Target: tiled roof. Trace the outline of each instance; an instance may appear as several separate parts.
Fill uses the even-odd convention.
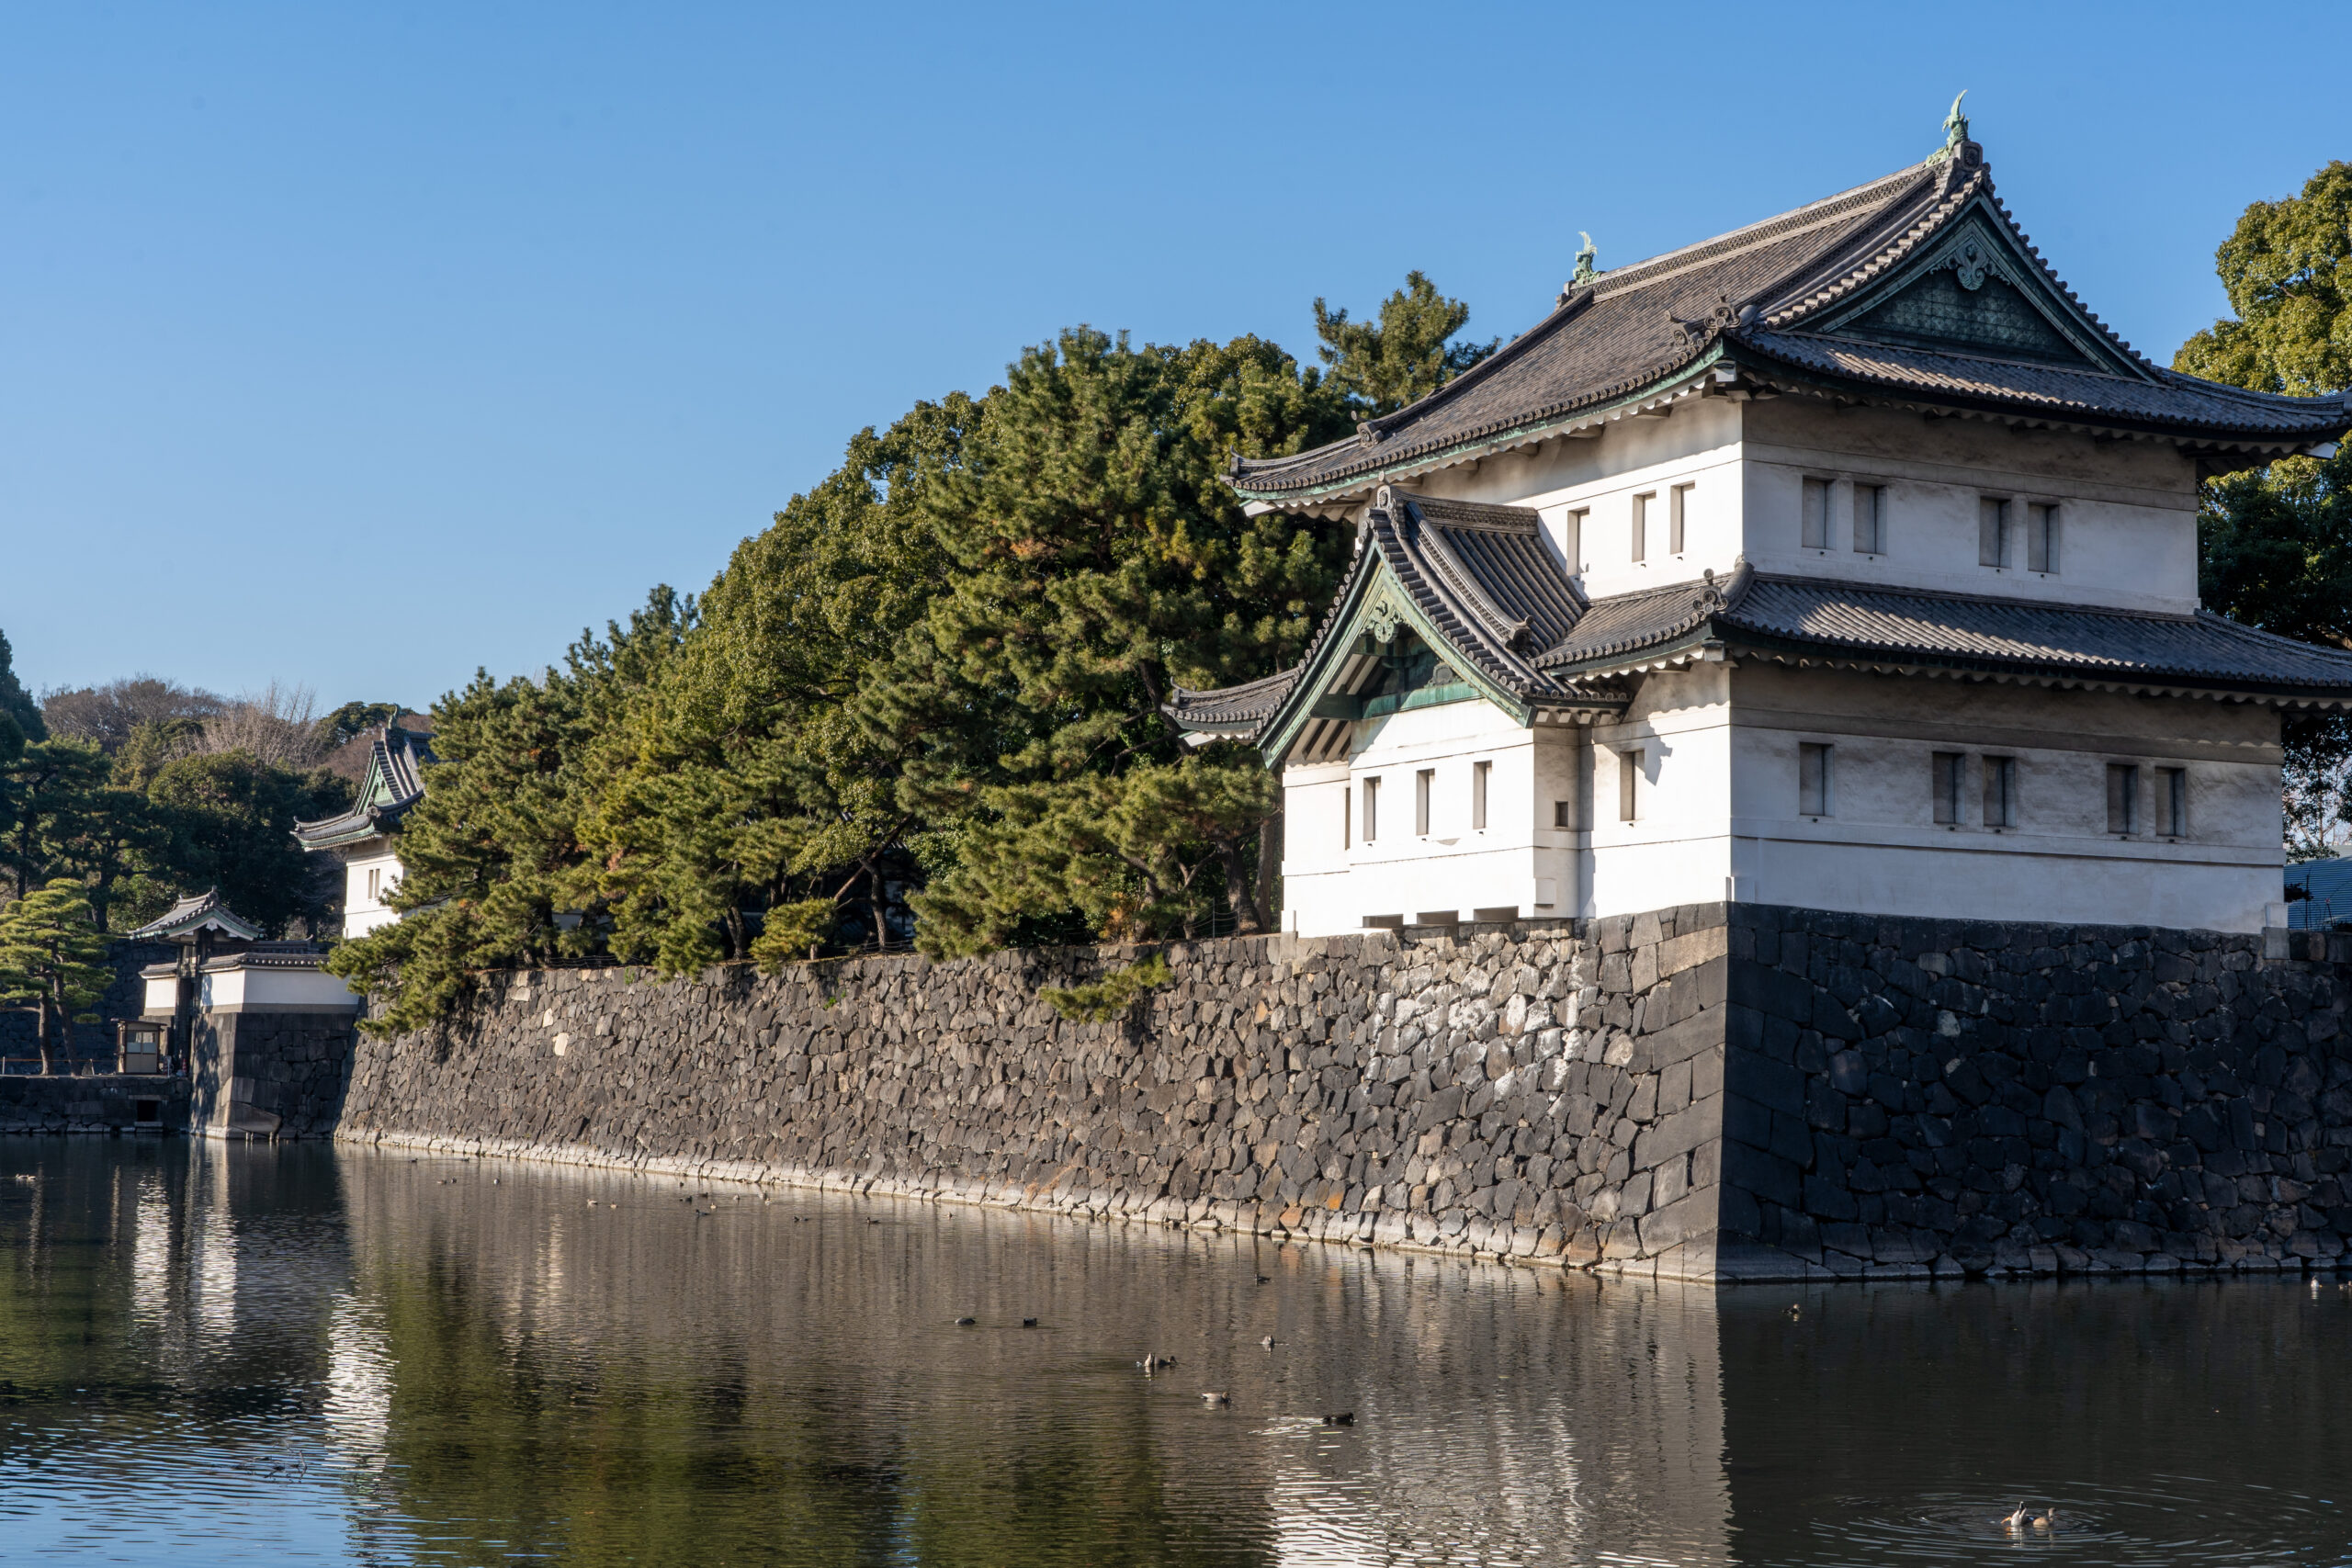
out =
[[[2156,367],[2146,380],[2053,365],[2034,364],[1802,333],[1744,333],[1741,342],[1762,355],[1797,367],[1944,401],[2032,408],[2055,418],[2154,427],[2182,426],[2190,432],[2262,437],[2313,434],[2313,403],[2332,401],[2246,391]],[[2318,427],[2321,434],[2352,415],[2337,411]]]
[[[124,935],[126,940],[169,940],[209,928],[238,941],[254,941],[263,937],[263,929],[232,912],[215,887],[201,894],[180,897],[163,916]]]
[[[1585,609],[1562,564],[1552,556],[1532,511],[1384,491],[1363,522],[1354,563],[1298,666],[1256,682],[1206,692],[1181,692],[1162,711],[1184,729],[1241,734],[1261,741],[1297,706],[1355,679],[1354,656],[1337,642],[1353,626],[1383,570],[1437,636],[1437,655],[1523,703],[1542,707],[1619,707],[1627,695],[1617,688],[1565,679],[1537,665],[1533,653],[1572,631]]]
[[[1238,462],[1232,481],[1243,493],[1266,498],[1361,493],[1388,476],[1605,412],[1625,400],[1664,393],[1721,358],[1769,377],[1777,366],[1866,392],[1899,389],[1912,399],[2225,442],[2314,443],[2339,436],[2352,421],[2352,399],[2286,399],[2236,391],[2158,368],[2128,346],[2067,292],[1997,200],[1979,148],[1965,142],[1955,156],[1932,159],[1858,188],[1696,245],[1605,274],[1567,292],[1546,320],[1443,388],[1402,411],[1364,423],[1358,436],[1295,457]],[[1875,307],[1883,285],[1951,265],[1947,247],[1981,233],[1999,254],[1995,265],[2063,323],[2048,330],[2086,367],[2064,370],[2026,358],[1975,357],[1850,338],[1875,330],[1851,318]],[[1833,326],[1848,335],[1834,342],[1819,334]]]
[[[2341,700],[2352,699],[2352,653],[2281,638],[2210,613],[2163,615],[1750,574],[1743,570],[1713,602],[1689,585],[1597,601],[1570,638],[1540,656],[1547,669],[1611,668],[1620,660],[1710,637],[1735,648],[1788,650],[1810,649],[1856,657],[1973,669],[2113,679],[2121,682]]]
[[[1255,681],[1227,687],[1201,691],[1179,688],[1163,711],[1186,730],[1240,733],[1253,728],[1273,711],[1295,682],[1299,667],[1295,667]]]
[[[310,822],[297,822],[292,833],[306,850],[322,850],[389,832],[424,795],[423,766],[435,760],[430,750],[430,734],[395,728],[380,728],[374,732],[368,767],[353,808],[336,817]]]

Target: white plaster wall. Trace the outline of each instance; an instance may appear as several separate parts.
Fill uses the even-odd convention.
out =
[[[1745,666],[1735,674],[1733,872],[1741,899],[1872,913],[2258,930],[2279,895],[2280,832],[2276,715],[2254,705],[1763,667]],[[1806,740],[1832,746],[1832,812],[1819,818],[1799,815],[1797,747]],[[2005,829],[1983,822],[1983,758],[2009,755],[2018,759],[2017,822]],[[2128,838],[2107,833],[2107,766],[2115,762],[2140,767],[2140,830]],[[2177,840],[2155,836],[2157,770],[2185,768],[2188,781],[2188,833]],[[1931,756],[1941,750],[1967,759],[1959,824],[1936,824]]]
[[[348,939],[361,936],[401,917],[382,901],[381,894],[396,885],[402,872],[398,856],[388,848],[357,854],[346,862],[346,888],[344,935]],[[368,892],[368,872],[379,873],[379,896],[370,897]]]
[[[1596,725],[1592,730],[1589,893],[1583,915],[1606,916],[1726,898],[1730,890],[1730,671],[1722,664],[1703,664],[1688,671],[1662,672],[1642,681],[1634,705],[1619,722]],[[1634,819],[1624,820],[1622,804],[1623,756],[1637,750],[1642,755]]]
[[[1534,508],[1541,513],[1551,547],[1591,596],[1599,597],[1699,579],[1707,569],[1727,575],[1743,548],[1740,405],[1718,397],[1694,397],[1677,402],[1667,417],[1623,417],[1602,426],[1599,436],[1551,440],[1532,452],[1491,458],[1428,475],[1414,487],[1435,495]],[[1693,484],[1686,518],[1685,551],[1670,552],[1670,491],[1681,482]],[[1633,498],[1653,491],[1644,561],[1631,560]],[[1573,559],[1568,559],[1567,518],[1579,508],[1588,513]]]
[[[2168,444],[2127,442],[2099,446],[2087,435],[2010,429],[1986,421],[1936,420],[1879,408],[1840,411],[1814,400],[1784,398],[1747,405],[1743,502],[1745,554],[1759,571],[2060,603],[2086,604],[2185,614],[2196,609],[2196,482],[2191,462]],[[2032,502],[2060,506],[2060,570],[2045,574],[2023,570],[2024,508]],[[1988,495],[2011,500],[2015,567],[1998,570],[1979,565],[1979,500]],[[1852,549],[1853,486],[1881,484],[1887,490],[1884,554],[1862,556]],[[1832,481],[1829,549],[1804,547],[1800,496],[1807,476]]]
[[[356,1008],[359,999],[342,978],[314,969],[235,968],[207,972],[200,980],[199,1004],[207,1008],[250,1007],[298,1007],[322,1010]]]
[[[1367,917],[1416,917],[1449,911],[1467,919],[1478,909],[1510,907],[1521,917],[1572,915],[1577,895],[1576,854],[1580,834],[1551,828],[1555,793],[1570,772],[1576,741],[1568,727],[1522,728],[1487,701],[1471,700],[1408,711],[1359,724],[1350,761],[1285,771],[1283,926],[1306,935],[1361,931]],[[1433,773],[1430,832],[1416,831],[1416,775],[1425,768]],[[1472,827],[1473,767],[1488,762],[1487,827]],[[1362,805],[1366,780],[1381,780],[1378,834],[1364,840]]]
[[[158,978],[148,978],[143,981],[142,1012],[147,1014],[170,1013],[177,1008],[177,976],[168,976]]]

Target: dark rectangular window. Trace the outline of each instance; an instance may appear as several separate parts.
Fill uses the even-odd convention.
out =
[[[1376,839],[1378,829],[1378,799],[1380,782],[1378,777],[1365,779],[1363,784],[1363,836],[1365,842],[1371,845]]]
[[[2139,768],[2130,764],[2109,764],[2107,768],[2107,801],[2108,830],[2112,834],[2130,835],[2138,832]]]
[[[1980,565],[2002,569],[2008,564],[2008,535],[2009,503],[2007,500],[1987,497],[1980,499]]]
[[[1342,797],[1342,851],[1352,849],[1353,801],[1353,791],[1343,787]]]
[[[1646,528],[1650,503],[1656,499],[1654,491],[1633,496],[1631,517],[1631,559],[1638,563],[1646,559]]]
[[[1799,743],[1799,814],[1818,818],[1832,814],[1832,746],[1821,743]]]
[[[1694,486],[1690,482],[1672,486],[1669,495],[1669,551],[1675,555],[1684,554],[1686,546],[1686,524],[1690,497]]]
[[[1640,785],[1645,754],[1640,749],[1620,753],[1620,792],[1619,806],[1621,820],[1634,821],[1639,814],[1638,790]]]
[[[1419,770],[1416,774],[1416,834],[1422,836],[1430,834],[1434,770]]]
[[[1935,822],[1940,825],[1957,825],[1963,818],[1962,805],[1965,779],[1965,757],[1962,753],[1937,752],[1932,754],[1931,772]]]
[[[1585,529],[1589,514],[1589,509],[1579,508],[1568,512],[1566,516],[1563,543],[1565,560],[1571,574],[1584,570],[1582,560]]]
[[[1554,820],[1554,828],[1563,829],[1573,829],[1570,802],[1557,799],[1555,803]]]
[[[2034,503],[2028,506],[2026,527],[2026,566],[2030,571],[2055,574],[2059,570],[2059,508],[2053,504]]]
[[[1487,801],[1491,761],[1480,761],[1472,765],[1471,828],[1475,830],[1484,830],[1487,826]]]
[[[2157,795],[2158,830],[2163,836],[2176,838],[2187,836],[2188,831],[2187,818],[2187,770],[2180,768],[2157,769]]]
[[[1854,489],[1854,548],[1856,552],[1872,555],[1883,554],[1885,550],[1885,486],[1857,484]]]
[[[1829,548],[1829,523],[1830,480],[1815,478],[1807,478],[1803,480],[1801,540],[1803,547],[1823,549]]]
[[[1986,827],[2007,828],[2017,824],[2017,762],[2014,757],[1988,757],[1984,758],[1984,822]]]

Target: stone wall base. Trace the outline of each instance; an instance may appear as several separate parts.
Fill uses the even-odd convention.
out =
[[[660,984],[615,969],[495,976],[470,1013],[437,1036],[360,1041],[336,1135],[354,1142],[1186,1225],[1720,1283],[2103,1272],[2268,1271],[2336,1266],[2352,1230],[2352,1034],[2342,1027],[2347,990],[2328,952],[2211,932],[1878,919],[1762,906],[1703,905],[1580,924],[1174,944],[1174,980],[1114,1024],[1063,1021],[1037,995],[1133,959],[1123,952],[1015,953],[948,964],[899,956],[799,966],[773,979],[733,969]]]

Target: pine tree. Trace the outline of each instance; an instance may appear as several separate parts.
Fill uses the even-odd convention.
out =
[[[2296,197],[2252,203],[2216,254],[2217,270],[2237,315],[2195,335],[2175,355],[2175,369],[2256,390],[2313,395],[2352,388],[2352,164],[2338,160],[2317,171]],[[2352,649],[2352,446],[2342,446],[2332,459],[2289,458],[2207,483],[2199,520],[2199,596],[2208,608],[2282,636]],[[2298,858],[2328,853],[2352,829],[2352,722],[2335,713],[2289,712],[2282,720],[2286,831],[2290,852]]]
[[[604,784],[592,749],[672,656],[695,617],[695,601],[660,586],[625,628],[609,623],[605,641],[587,632],[567,651],[564,668],[499,682],[481,671],[464,692],[445,696],[434,708],[435,761],[425,768],[426,795],[401,826],[401,878],[390,900],[404,918],[336,949],[327,967],[390,1005],[368,1028],[394,1032],[438,1021],[463,998],[476,971],[584,954],[603,940],[601,911],[573,905],[585,852],[579,832],[582,817]]]
[[[1313,303],[1320,359],[1329,367],[1329,385],[1374,417],[1392,412],[1421,399],[1495,352],[1499,339],[1481,344],[1450,343],[1471,317],[1467,305],[1442,295],[1425,275],[1417,270],[1408,273],[1405,286],[1384,300],[1377,323],[1351,321],[1347,310],[1329,310],[1320,296]]]
[[[69,1021],[96,1021],[90,1010],[113,981],[106,938],[96,929],[85,889],[76,882],[61,878],[28,894],[0,913],[0,1000],[32,1003],[37,1018],[37,1034],[42,1073],[54,1071],[53,1045]],[[51,1019],[56,1019],[60,1033],[52,1036]]]
[[[596,775],[609,779],[581,824],[587,854],[574,902],[604,901],[614,953],[676,974],[725,959],[755,958],[773,965],[855,919],[863,941],[878,942],[888,931],[888,883],[912,875],[921,823],[894,793],[904,749],[852,721],[850,710],[870,671],[888,665],[947,569],[920,499],[930,479],[953,468],[977,406],[960,395],[918,408],[880,434],[869,428],[852,440],[843,466],[808,493],[795,497],[763,534],[744,541],[700,602],[699,623],[619,725],[598,738]]]
[[[0,632],[0,714],[13,720],[26,739],[37,741],[48,739],[48,732],[40,707],[23,685],[13,668],[13,649],[5,634]]]
[[[879,733],[915,749],[899,796],[910,810],[956,823],[957,860],[914,898],[927,951],[956,954],[1057,934],[1073,911],[1087,933],[1139,936],[1197,931],[1222,902],[1243,931],[1266,925],[1253,865],[1279,799],[1257,756],[1231,744],[1189,750],[1160,710],[1178,686],[1204,687],[1263,674],[1298,655],[1344,561],[1345,537],[1300,518],[1247,514],[1217,474],[1227,451],[1286,454],[1344,434],[1350,412],[1326,385],[1261,340],[1139,349],[1081,327],[1025,354],[991,394],[960,467],[936,479],[924,502],[955,571],[862,711]]]

